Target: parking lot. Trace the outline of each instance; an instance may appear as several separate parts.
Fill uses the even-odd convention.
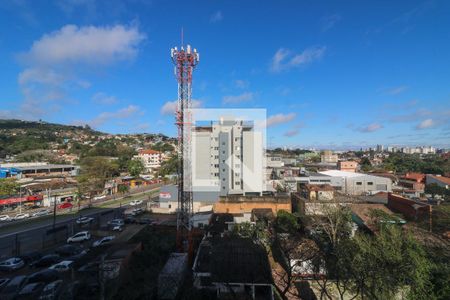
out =
[[[46,284],[61,280],[58,289],[58,295],[66,295],[62,298],[49,298],[53,299],[76,299],[70,296],[77,289],[77,299],[91,299],[93,295],[98,295],[102,282],[98,270],[102,270],[102,258],[112,249],[116,247],[123,248],[131,237],[141,230],[144,226],[170,222],[174,223],[174,216],[156,216],[144,212],[132,216],[133,208],[121,211],[122,220],[128,222],[118,231],[114,231],[111,222],[115,217],[114,213],[109,212],[103,215],[99,213],[95,216],[86,217],[83,222],[71,221],[72,228],[70,235],[65,231],[53,232],[53,237],[58,241],[52,245],[39,251],[31,247],[26,251],[20,251],[20,255],[13,255],[22,259],[25,265],[16,270],[0,271],[0,299],[8,299],[8,295],[3,295],[8,283],[1,285],[2,279],[17,280],[22,276],[26,276],[26,280],[21,285],[16,292],[23,288],[27,282],[43,282],[35,287],[41,294]],[[67,244],[67,238],[83,231],[89,232],[90,238],[83,241]],[[64,262],[61,267],[62,271],[49,271],[49,267],[60,262],[71,261],[70,265],[67,269]],[[102,238],[114,236],[103,244],[99,242]]]

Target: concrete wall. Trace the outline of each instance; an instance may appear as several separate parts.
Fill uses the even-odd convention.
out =
[[[292,212],[291,205],[290,201],[286,203],[282,203],[264,202],[250,201],[252,202],[219,202],[215,203],[213,209],[215,213],[229,213],[233,214],[244,213],[251,213],[253,209],[265,209],[263,208],[271,209],[275,216],[279,210],[284,210],[288,212]]]

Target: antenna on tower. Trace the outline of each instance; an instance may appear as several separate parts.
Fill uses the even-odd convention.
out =
[[[182,25],[181,30],[181,47],[185,46],[184,45],[184,40],[183,42],[184,38],[184,30]]]

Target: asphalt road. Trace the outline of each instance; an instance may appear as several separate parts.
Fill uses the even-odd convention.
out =
[[[55,222],[56,226],[64,224],[68,222],[73,221],[81,215],[84,216],[94,216],[100,213],[103,213],[118,207],[129,208],[129,203],[133,200],[143,200],[143,204],[139,207],[145,207],[147,202],[149,199],[148,194],[156,191],[159,189],[154,189],[138,195],[136,195],[114,199],[107,202],[96,203],[93,205],[99,205],[90,208],[86,208],[79,211],[75,207],[70,211],[66,211],[62,214],[57,214]],[[48,215],[40,217],[24,219],[19,221],[7,222],[2,223],[0,229],[0,238],[8,235],[20,233],[33,229],[48,227],[53,225],[53,215]],[[153,200],[158,197],[153,197],[152,200]]]

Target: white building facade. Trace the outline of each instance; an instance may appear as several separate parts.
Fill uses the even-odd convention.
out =
[[[137,155],[134,156],[135,159],[140,159],[145,167],[145,171],[150,173],[153,172],[161,167],[161,164],[163,160],[163,155],[161,152],[149,149],[145,150],[140,150]]]
[[[219,122],[213,123],[209,126],[197,127],[193,133],[192,146],[192,182],[194,191],[216,191],[222,196],[230,194],[262,194],[265,184],[264,169],[265,171],[265,156],[263,148],[263,142],[262,133],[253,131],[253,124],[247,122],[232,120],[225,120],[221,119]]]

